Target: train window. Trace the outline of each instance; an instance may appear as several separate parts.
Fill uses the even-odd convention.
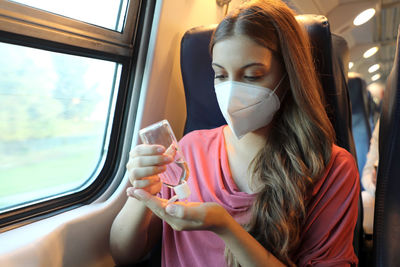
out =
[[[0,58],[7,59],[7,64],[0,64],[0,127],[1,153],[0,180],[2,184],[0,192],[0,210],[29,201],[69,191],[84,185],[101,167],[105,150],[104,143],[107,138],[107,123],[113,115],[115,99],[113,92],[120,76],[121,65],[113,62],[58,53],[10,44],[0,43]]]
[[[0,0],[0,189],[0,228],[10,229],[48,214],[89,203],[105,190],[117,171],[121,157],[122,143],[125,133],[130,99],[139,95],[133,88],[140,88],[141,79],[133,79],[143,72],[145,53],[139,54],[139,46],[147,47],[155,1],[128,0],[114,1],[64,1],[20,0],[10,1]]]
[[[88,1],[74,0],[56,0],[58,1],[50,0],[12,0],[16,2],[64,16],[82,21],[114,30],[122,32],[123,21],[125,17],[126,9],[128,0],[114,1],[104,1],[92,0]]]

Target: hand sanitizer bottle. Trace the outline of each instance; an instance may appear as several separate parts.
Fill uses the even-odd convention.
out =
[[[167,120],[163,120],[140,130],[139,135],[144,144],[156,144],[164,146],[166,150],[165,153],[173,158],[175,160],[167,165],[166,171],[158,175],[159,176],[163,184],[173,189],[176,195],[167,202],[171,203],[178,199],[182,200],[186,198],[190,195],[190,190],[186,181],[189,176],[189,170],[187,164],[179,147],[175,136]]]

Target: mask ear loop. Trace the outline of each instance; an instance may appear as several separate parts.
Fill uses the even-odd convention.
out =
[[[275,92],[279,87],[283,81],[284,79],[287,75],[287,73],[285,73],[282,77],[278,84],[277,85],[274,89],[270,94],[270,96],[275,93]]]

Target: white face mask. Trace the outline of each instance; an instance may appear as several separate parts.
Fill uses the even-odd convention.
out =
[[[229,81],[218,84],[215,86],[215,90],[219,106],[224,117],[231,129],[238,139],[242,138],[245,134],[258,129],[267,125],[270,123],[275,113],[280,108],[280,101],[275,92],[282,82],[286,75],[286,73],[273,90],[263,87],[245,83],[233,81]]]

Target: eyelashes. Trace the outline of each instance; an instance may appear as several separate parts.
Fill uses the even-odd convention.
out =
[[[256,76],[244,76],[244,79],[250,81],[257,81],[261,79],[262,78],[264,77],[260,75]]]
[[[251,76],[245,75],[244,77],[243,75],[243,80],[252,82],[260,80],[265,76],[259,75],[255,76]],[[227,78],[227,76],[225,75],[215,75],[214,78],[216,80],[223,80]]]
[[[217,80],[226,78],[226,76],[222,75],[215,75],[214,79],[216,79]]]

